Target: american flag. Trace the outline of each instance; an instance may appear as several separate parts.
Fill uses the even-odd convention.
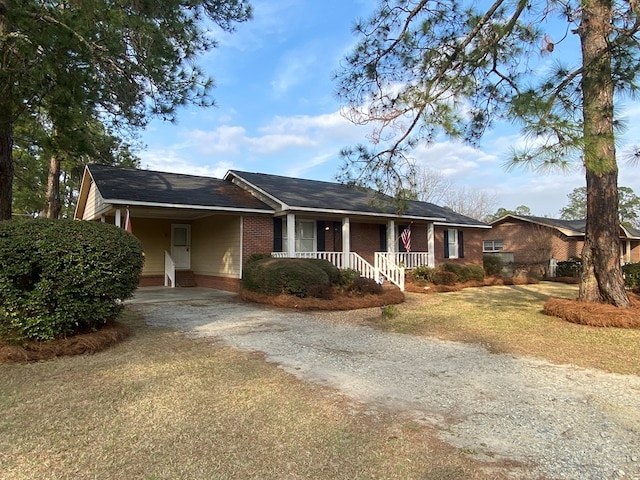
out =
[[[409,225],[402,231],[401,235],[401,239],[405,248],[406,252],[410,252],[411,250],[411,226]]]

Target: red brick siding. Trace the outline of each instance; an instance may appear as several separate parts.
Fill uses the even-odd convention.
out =
[[[505,223],[493,227],[485,236],[485,240],[503,240],[504,244],[503,248],[505,252],[513,253],[515,263],[527,263],[536,262],[541,260],[540,244],[544,242],[543,236],[547,235],[550,239],[551,248],[550,255],[558,261],[565,261],[575,256],[581,256],[584,241],[566,237],[554,229],[526,223]]]
[[[221,277],[206,275],[196,275],[194,276],[197,287],[203,287],[234,292],[240,292],[241,280],[236,278]]]
[[[484,229],[473,229],[455,228],[463,231],[463,242],[464,258],[445,258],[444,253],[444,231],[450,228],[442,226],[434,226],[435,260],[436,266],[445,263],[471,264],[482,265],[482,258],[483,254],[482,249],[485,233]]]
[[[351,236],[350,243],[350,250],[358,254],[370,263],[374,263],[374,252],[378,252],[381,251],[380,232],[380,224],[370,224],[351,222],[350,227]]]
[[[164,286],[164,275],[146,275],[141,277],[137,287]]]
[[[273,239],[274,235],[273,226],[273,218],[268,216],[247,216],[243,217],[242,254],[242,264],[244,265],[249,257],[255,253],[271,253],[273,248]]]

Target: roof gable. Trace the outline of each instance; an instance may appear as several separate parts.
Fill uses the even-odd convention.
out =
[[[584,236],[586,231],[586,219],[570,220],[557,219],[542,217],[509,214],[491,222],[491,226],[497,226],[509,221],[514,220],[536,224],[556,229],[565,235],[577,237]],[[623,238],[635,239],[640,238],[640,231],[631,227],[626,227],[620,224],[620,233]]]
[[[205,207],[221,209],[262,211],[273,212],[270,207],[242,189],[228,181],[207,177],[135,169],[93,164],[86,167],[105,202],[120,204],[171,205],[193,207]]]
[[[245,184],[247,188],[254,189],[274,202],[279,204],[282,210],[303,210],[391,216],[397,216],[398,205],[393,198],[370,189],[332,182],[303,179],[267,174],[230,170],[225,177]],[[421,219],[430,220],[443,224],[449,223],[463,226],[488,228],[487,224],[427,202],[415,201],[406,201],[404,210],[400,216],[406,219]]]

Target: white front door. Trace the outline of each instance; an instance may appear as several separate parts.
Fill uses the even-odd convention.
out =
[[[172,224],[171,243],[171,256],[175,263],[176,269],[190,269],[190,243],[191,239],[190,230],[190,225],[186,224]]]

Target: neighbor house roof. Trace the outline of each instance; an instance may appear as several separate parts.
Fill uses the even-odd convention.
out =
[[[555,219],[543,217],[508,214],[490,223],[493,227],[513,220],[517,220],[549,227],[557,230],[569,237],[581,237],[585,235],[586,229],[586,219],[572,220]],[[640,231],[634,228],[626,227],[621,225],[622,236],[629,238],[640,239]]]
[[[125,205],[166,206],[234,210],[246,210],[273,213],[273,209],[249,193],[228,181],[207,177],[134,169],[93,164],[86,168],[105,203]]]
[[[400,216],[408,220],[417,219],[434,221],[434,223],[445,224],[452,223],[463,226],[488,228],[488,225],[471,218],[451,212],[428,202],[408,201],[399,206],[392,198],[370,189],[344,184],[258,173],[230,170],[225,177],[246,188],[260,193],[265,201],[270,203],[277,209],[283,211],[302,211],[383,216],[395,216],[399,208],[404,208]]]

